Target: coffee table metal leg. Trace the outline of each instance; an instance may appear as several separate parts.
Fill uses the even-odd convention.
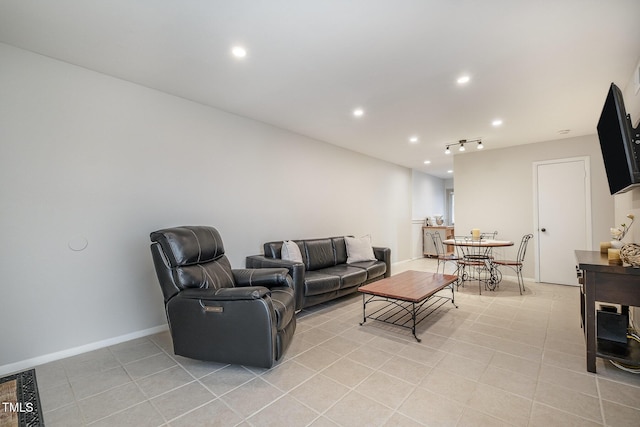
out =
[[[359,323],[361,327],[366,321],[366,298],[365,300],[366,294],[363,293],[362,295],[363,299],[363,321]]]
[[[412,303],[412,315],[413,325],[412,330],[414,338],[418,341],[416,342],[421,342],[421,339],[417,337],[416,332],[416,303]]]
[[[454,308],[458,308],[458,307],[455,302],[455,295],[453,283],[451,286],[452,296],[451,300],[453,305],[456,307]]]

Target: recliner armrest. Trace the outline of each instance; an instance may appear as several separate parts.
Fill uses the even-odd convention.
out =
[[[286,268],[248,268],[246,269],[232,269],[232,272],[236,285],[240,287],[253,286],[262,286],[268,288],[276,286],[293,288],[293,283],[292,279],[289,275],[289,270]]]
[[[270,295],[270,290],[265,287],[259,286],[247,286],[245,287],[226,288],[216,289],[187,289],[179,293],[177,296],[186,299],[194,299],[210,301],[250,300],[255,300],[263,298],[266,296]]]

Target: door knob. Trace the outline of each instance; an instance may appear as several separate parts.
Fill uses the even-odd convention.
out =
[[[546,232],[546,228],[541,228],[541,230],[539,231]]]

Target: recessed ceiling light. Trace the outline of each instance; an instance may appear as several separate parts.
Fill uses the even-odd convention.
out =
[[[425,159],[424,164],[429,164],[432,162],[430,160],[426,160]]]
[[[413,136],[409,138],[409,141],[412,143],[416,143],[418,142],[418,138],[417,136]]]
[[[356,117],[362,117],[364,114],[364,110],[361,108],[355,108],[357,109],[353,110],[353,115]]]
[[[502,125],[503,123],[504,122],[500,119],[496,119],[492,121],[492,126],[497,127]]]
[[[453,170],[448,170],[447,173],[451,174],[452,172],[453,174]]]
[[[466,75],[462,75],[464,76],[460,76],[457,80],[457,83],[462,85],[468,83],[470,80],[470,76]]]
[[[244,47],[240,46],[234,46],[231,51],[234,56],[238,58],[242,58],[246,57],[247,53],[246,49]]]

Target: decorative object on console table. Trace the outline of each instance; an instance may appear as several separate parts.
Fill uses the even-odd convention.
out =
[[[623,223],[618,227],[612,227],[610,230],[612,238],[611,247],[615,249],[620,249],[625,244],[621,241],[626,235],[634,221],[634,215],[629,213],[626,217],[632,221],[629,224]]]
[[[636,268],[640,267],[640,245],[632,243],[630,244],[625,244],[620,250],[620,257],[621,261],[625,264],[629,264]]]
[[[622,265],[623,263],[620,256],[620,249],[618,248],[609,248],[607,254],[609,264]]]
[[[627,225],[626,223],[622,223],[619,227],[613,227],[610,229],[612,241],[610,242],[611,246],[608,250],[608,262],[611,264],[615,264],[622,265],[623,263],[620,256],[620,250],[624,244],[622,240],[625,236],[633,223],[634,219],[634,214],[628,214],[627,217],[632,221]]]

